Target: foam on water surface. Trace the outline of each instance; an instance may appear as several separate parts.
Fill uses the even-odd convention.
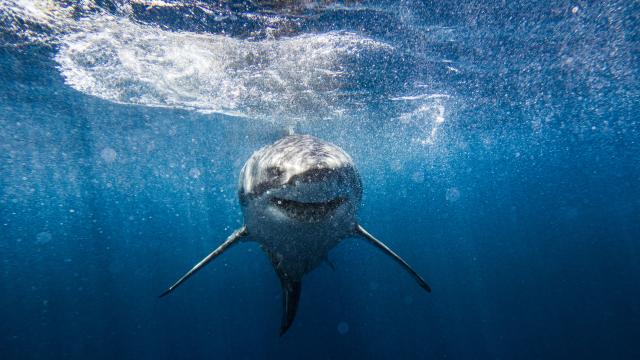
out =
[[[342,106],[340,92],[351,71],[345,62],[348,58],[365,52],[393,50],[390,45],[352,33],[334,32],[319,34],[306,34],[288,38],[257,40],[239,39],[224,35],[166,31],[159,28],[109,16],[86,19],[81,31],[64,36],[56,61],[68,85],[84,93],[119,103],[194,109],[199,111],[271,119],[285,117],[293,118],[328,117],[345,110]]]
[[[303,121],[319,121],[346,118],[364,119],[377,116],[366,104],[379,103],[388,113],[387,120],[412,131],[415,144],[434,145],[451,96],[443,92],[429,93],[422,89],[418,95],[398,77],[400,60],[407,56],[390,42],[351,31],[302,32],[295,28],[296,18],[289,15],[292,11],[265,13],[230,10],[221,6],[194,2],[134,1],[100,5],[93,1],[66,4],[42,0],[0,0],[0,20],[15,36],[5,41],[10,46],[36,45],[53,48],[53,57],[66,85],[84,94],[120,104],[183,109],[263,120],[286,126]],[[164,25],[153,17],[154,11],[199,12],[221,23],[238,16],[255,22],[257,28],[243,36],[210,29],[205,32],[187,31]]]

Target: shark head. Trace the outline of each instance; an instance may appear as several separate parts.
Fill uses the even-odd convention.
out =
[[[308,135],[290,135],[255,152],[246,163],[241,172],[239,187],[239,198],[245,217],[245,221],[249,227],[265,228],[265,224],[278,225],[286,227],[322,227],[330,226],[334,229],[340,227],[352,229],[355,224],[355,216],[361,200],[362,191],[361,180],[350,156],[339,147]]]

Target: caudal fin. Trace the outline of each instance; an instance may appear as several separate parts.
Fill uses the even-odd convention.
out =
[[[280,334],[281,336],[289,329],[295,318],[300,297],[301,291],[301,281],[295,281],[281,277],[283,301],[283,311],[281,323]]]

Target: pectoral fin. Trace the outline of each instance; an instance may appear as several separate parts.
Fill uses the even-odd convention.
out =
[[[159,296],[160,297],[166,296],[185,281],[191,276],[230,247],[236,243],[240,239],[248,234],[246,227],[242,225],[242,227],[233,232],[222,244],[211,253],[203,259],[198,263],[175,283]]]
[[[391,257],[398,263],[408,272],[413,276],[420,286],[426,290],[427,292],[431,292],[431,288],[421,276],[414,270],[406,262],[383,243],[377,239],[369,233],[360,225],[356,225],[355,233],[365,239]]]

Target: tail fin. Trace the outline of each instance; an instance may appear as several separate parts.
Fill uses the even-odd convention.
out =
[[[274,269],[280,280],[282,291],[282,299],[283,309],[280,332],[280,336],[285,334],[292,324],[295,318],[301,293],[301,285],[302,275],[298,274],[294,271],[288,271],[284,264],[281,257],[269,250],[270,249],[262,245],[262,248],[265,252],[270,260]]]
[[[283,311],[281,323],[280,335],[282,336],[289,328],[293,322],[296,314],[301,292],[301,281],[296,281],[281,277],[283,300]]]

